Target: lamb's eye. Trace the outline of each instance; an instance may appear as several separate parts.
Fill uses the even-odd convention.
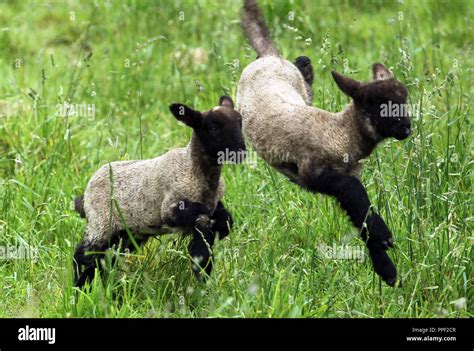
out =
[[[216,126],[212,126],[210,127],[209,128],[209,132],[213,134],[217,134],[219,130]]]

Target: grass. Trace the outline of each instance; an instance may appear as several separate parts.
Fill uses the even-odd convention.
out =
[[[176,123],[166,107],[173,102],[183,102],[202,110],[215,106],[220,94],[234,95],[241,70],[256,57],[245,41],[239,23],[240,0],[224,5],[214,1],[96,1],[49,2],[28,0],[0,2],[0,238],[1,249],[28,245],[35,249],[36,259],[0,259],[0,317],[435,317],[473,317],[472,262],[473,227],[472,194],[473,1],[312,1],[260,1],[277,45],[285,57],[311,56],[315,70],[315,105],[333,111],[340,110],[348,100],[337,89],[329,74],[332,68],[358,79],[368,79],[372,62],[385,62],[400,80],[408,84],[411,103],[421,106],[421,115],[413,121],[413,134],[406,142],[386,141],[366,162],[363,178],[372,199],[395,236],[397,249],[390,252],[403,279],[403,288],[389,288],[373,273],[369,260],[327,259],[320,254],[321,244],[363,248],[348,220],[332,198],[305,193],[263,163],[226,167],[224,174],[227,190],[224,200],[236,220],[232,235],[216,245],[215,272],[205,286],[193,280],[185,239],[170,235],[153,240],[135,254],[120,261],[110,274],[105,285],[97,278],[89,293],[76,293],[72,285],[72,255],[86,225],[72,209],[72,199],[83,192],[90,176],[108,161],[155,157],[190,140],[190,130]],[[66,102],[96,108],[93,117],[83,111],[77,116],[61,117],[58,109]]]

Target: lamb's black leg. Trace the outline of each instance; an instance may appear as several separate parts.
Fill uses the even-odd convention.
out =
[[[194,228],[197,218],[202,215],[210,216],[210,212],[207,206],[202,203],[196,202],[191,202],[186,200],[182,200],[177,203],[171,210],[171,216],[164,220],[166,224],[171,227],[177,227]]]
[[[381,217],[375,213],[369,212],[371,205],[366,191],[363,185],[357,178],[339,173],[334,171],[322,171],[316,176],[303,176],[299,184],[311,191],[330,195],[336,197],[342,208],[346,211],[354,225],[361,230],[362,239],[366,242],[375,272],[380,275],[388,285],[393,286],[396,282],[396,268],[387,254],[385,250],[389,247],[393,247],[393,240],[390,231]]]
[[[171,218],[166,220],[166,225],[173,226],[183,227],[192,231],[193,237],[189,246],[189,251],[193,261],[192,267],[195,274],[198,279],[203,278],[202,271],[210,275],[212,268],[212,247],[214,243],[215,236],[211,228],[210,210],[203,203],[191,202],[183,200],[178,203],[172,210]]]
[[[215,238],[214,234],[210,228],[210,219],[205,217],[201,217],[197,219],[195,228],[192,229],[193,238],[189,246],[189,251],[193,261],[192,268],[198,280],[203,278],[206,279],[206,276],[202,274],[203,270],[209,277],[212,271],[213,265],[212,259],[213,255],[212,249]]]
[[[106,242],[98,243],[89,242],[84,240],[78,246],[75,253],[73,265],[74,269],[74,286],[81,288],[88,282],[92,282],[95,275],[95,271],[96,267],[102,275],[103,271],[103,268],[99,261],[105,257],[105,251],[110,248],[119,245],[122,252],[126,250],[130,252],[135,251],[135,246],[126,231],[122,230],[112,237],[112,239]],[[134,237],[135,242],[140,245],[146,242],[147,238],[138,238]],[[111,263],[115,262],[115,257]]]
[[[87,282],[91,282],[93,280],[95,273],[95,268],[99,268],[101,270],[100,260],[104,258],[104,254],[102,252],[106,250],[108,246],[101,243],[90,243],[83,241],[78,246],[74,255],[73,265],[74,271],[74,285],[77,287],[82,288]],[[91,254],[86,254],[89,252],[98,252]]]
[[[231,215],[225,208],[222,202],[219,201],[211,219],[215,222],[214,223],[211,228],[214,233],[219,233],[219,239],[222,239],[228,235],[233,225],[233,220]]]

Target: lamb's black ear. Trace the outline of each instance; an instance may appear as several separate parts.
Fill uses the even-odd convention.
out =
[[[183,104],[176,103],[170,105],[169,108],[172,113],[176,119],[193,128],[197,127],[201,123],[202,115],[199,111],[196,111]]]
[[[227,107],[232,109],[234,108],[234,104],[232,98],[228,96],[221,96],[219,100],[219,106]]]
[[[340,89],[347,95],[353,98],[355,98],[358,94],[360,90],[361,86],[360,82],[345,76],[335,71],[330,72],[332,73],[333,78]]]
[[[393,74],[389,71],[389,69],[382,64],[377,62],[372,65],[373,79],[374,80],[383,80],[393,78]]]

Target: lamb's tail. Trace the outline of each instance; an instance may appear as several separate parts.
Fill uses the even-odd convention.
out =
[[[257,53],[259,57],[268,56],[278,56],[279,54],[272,41],[269,32],[262,14],[257,4],[257,0],[244,0],[244,5],[242,13],[242,24],[244,32],[250,43]]]
[[[84,195],[83,195],[76,197],[74,200],[74,206],[75,210],[79,213],[80,217],[85,218],[86,216],[84,209]]]

